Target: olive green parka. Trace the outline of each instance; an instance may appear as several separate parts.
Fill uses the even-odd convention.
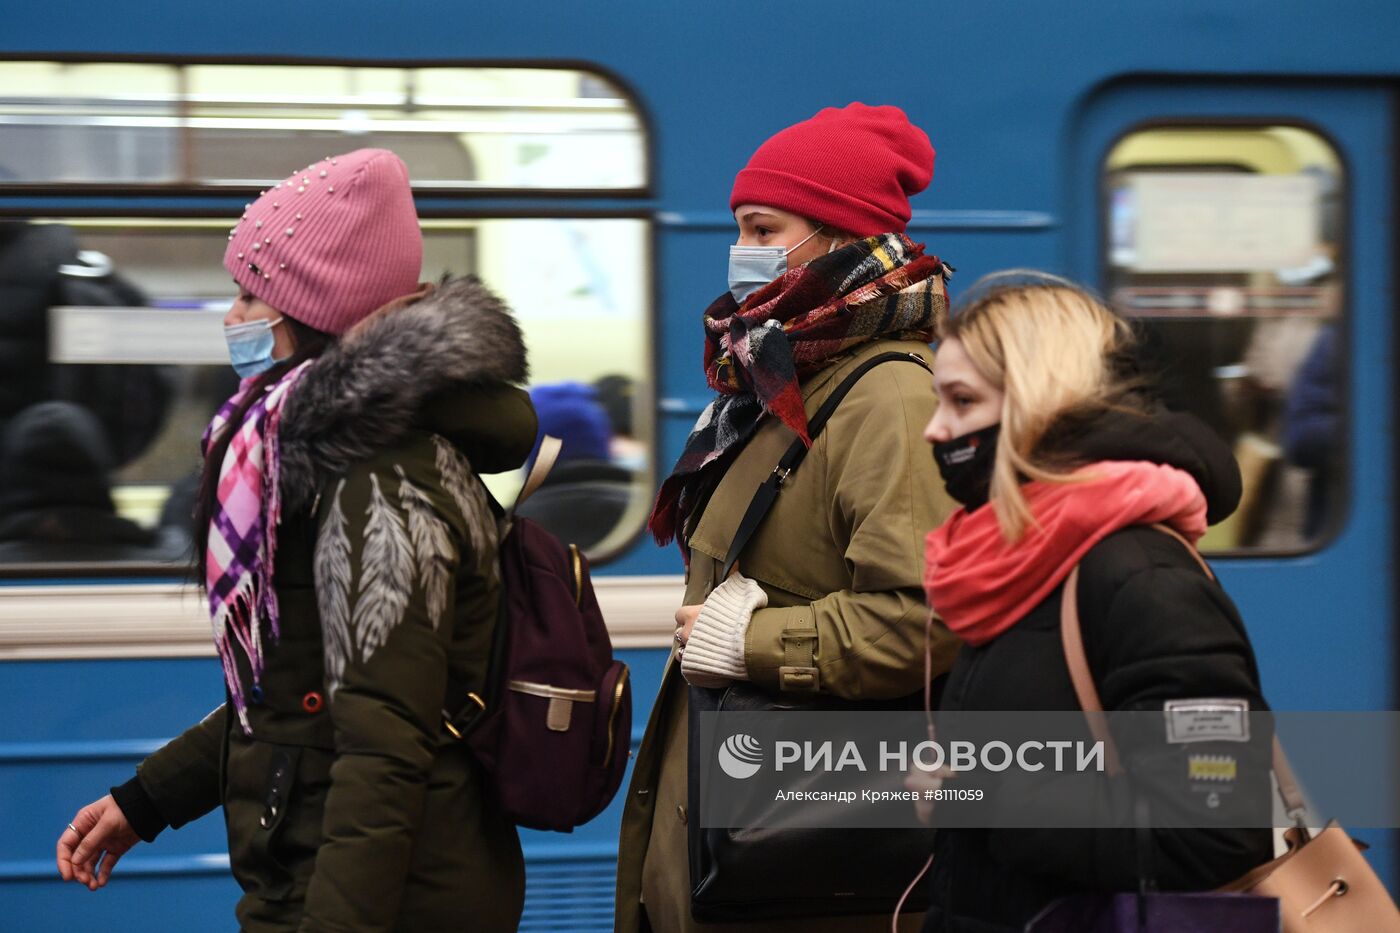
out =
[[[925,606],[921,582],[924,536],[953,511],[922,433],[934,410],[935,398],[929,371],[911,362],[890,361],[868,371],[842,401],[739,558],[738,570],[760,584],[769,602],[753,614],[745,639],[745,664],[750,681],[771,691],[819,691],[850,699],[894,698],[915,692],[923,683]],[[822,918],[757,923],[698,925],[691,919],[687,826],[687,690],[673,654],[637,756],[621,819],[616,909],[617,933],[700,931],[748,933],[890,930],[889,916]],[[706,504],[690,536],[684,605],[699,605],[720,582],[724,557],[756,488],[769,476],[795,435],[771,417],[738,455]],[[893,350],[930,358],[929,346],[915,342],[875,341],[833,362],[800,386],[809,419],[850,371],[872,356]],[[934,672],[947,671],[959,644],[940,623],[935,626]],[[918,929],[919,915],[907,916],[900,929]]]
[[[284,517],[279,530],[274,579],[281,615],[280,638],[265,648],[265,669],[256,688],[245,665],[241,672],[252,732],[246,735],[226,704],[142,762],[133,781],[113,792],[135,828],[148,839],[166,825],[178,827],[223,805],[233,873],[245,892],[237,907],[238,922],[249,933],[516,929],[523,902],[523,861],[515,827],[500,815],[478,764],[441,726],[448,671],[468,684],[483,682],[498,600],[497,525],[477,474],[516,468],[532,449],[537,423],[526,393],[511,385],[527,376],[520,332],[503,305],[474,280],[455,280],[419,302],[368,321],[308,367],[286,404],[280,434]]]

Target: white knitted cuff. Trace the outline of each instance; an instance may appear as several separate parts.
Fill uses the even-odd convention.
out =
[[[682,674],[691,685],[718,689],[736,680],[748,680],[745,658],[745,641],[747,629],[754,611],[767,605],[767,596],[755,580],[734,574],[712,591],[703,604],[681,658]]]

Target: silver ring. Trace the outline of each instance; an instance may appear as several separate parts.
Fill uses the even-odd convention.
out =
[[[74,833],[78,833],[78,831],[74,825],[71,822],[67,824],[69,829],[73,831]]]
[[[682,629],[677,628],[674,633],[674,640],[676,645],[680,647],[684,647],[685,643],[684,639],[682,637]]]

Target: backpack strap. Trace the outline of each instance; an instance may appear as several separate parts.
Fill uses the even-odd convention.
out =
[[[802,462],[810,449],[800,437],[793,442],[765,482],[758,487],[739,525],[725,558],[722,578],[728,578],[740,555],[772,506],[781,487]],[[914,362],[931,372],[929,364],[916,354],[891,350],[869,358],[851,372],[823,403],[808,424],[808,437],[813,443],[840,403],[865,373],[876,366],[894,360]]]
[[[542,486],[557,460],[562,448],[562,440],[546,434],[542,439],[540,449],[523,485],[510,510],[511,514]]]
[[[507,630],[509,619],[507,595],[502,588],[499,595],[496,625],[492,638],[487,667],[486,683],[479,694],[449,672],[442,710],[444,728],[455,740],[462,740],[481,720],[482,714],[495,707],[499,700],[499,678],[492,675],[502,669],[509,640]],[[504,509],[487,488],[482,484],[488,503],[497,519],[508,526],[514,519],[515,510],[531,496],[544,482],[555,463],[562,448],[562,440],[545,434],[533,465],[520,492],[509,509]],[[570,544],[570,552],[578,585],[578,598],[582,596],[582,581],[578,550]]]
[[[1065,658],[1079,703],[1085,714],[1090,730],[1096,741],[1104,743],[1106,767],[1110,776],[1117,776],[1123,772],[1116,746],[1108,729],[1101,701],[1087,662],[1077,602],[1079,568],[1076,564],[1065,582],[1061,606],[1061,637]],[[1280,741],[1275,734],[1272,745],[1272,766],[1278,785],[1278,793],[1287,813],[1308,839],[1308,832],[1305,823],[1306,803]],[[1163,524],[1153,524],[1152,528],[1178,540],[1191,554],[1208,578],[1214,581],[1216,576],[1194,545],[1173,528]]]

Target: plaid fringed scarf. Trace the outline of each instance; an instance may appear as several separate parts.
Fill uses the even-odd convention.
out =
[[[755,432],[765,413],[774,415],[810,444],[800,382],[851,349],[879,339],[932,341],[943,323],[947,308],[944,264],[936,257],[924,255],[924,247],[897,233],[865,238],[794,269],[757,291],[740,307],[727,291],[705,311],[705,368],[708,385],[720,394],[703,410],[670,476],[662,484],[648,527],[661,545],[676,537],[680,523],[690,513],[711,476],[723,471],[711,466],[734,455]]]
[[[262,627],[265,622],[275,643],[280,633],[277,601],[273,578],[277,526],[280,520],[278,430],[283,404],[310,360],[287,373],[250,406],[241,423],[237,425],[219,471],[216,505],[207,537],[206,587],[215,641],[232,701],[245,734],[252,734],[234,651],[239,646],[247,659],[255,686],[263,672],[264,652]],[[206,453],[214,437],[229,427],[229,421],[249,387],[246,380],[243,387],[219,409],[203,435],[202,448]]]

